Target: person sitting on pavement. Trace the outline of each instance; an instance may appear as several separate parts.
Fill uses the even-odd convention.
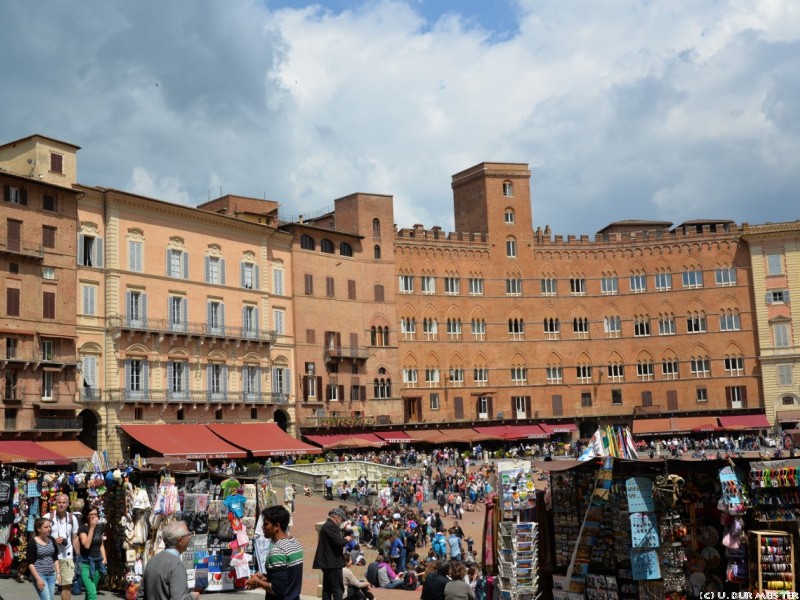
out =
[[[402,587],[404,583],[403,574],[402,572],[396,573],[388,563],[384,561],[380,565],[378,572],[378,577],[379,587],[386,589],[392,589]]]
[[[421,600],[444,600],[444,593],[445,587],[450,580],[451,563],[448,561],[437,561],[435,570],[431,571],[424,579],[421,596]]]

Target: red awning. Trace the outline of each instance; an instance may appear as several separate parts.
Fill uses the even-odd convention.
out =
[[[541,429],[550,435],[560,433],[571,433],[577,431],[577,427],[575,423],[542,423],[539,425]]]
[[[12,458],[12,462],[19,462],[34,463],[38,465],[66,465],[70,463],[69,459],[46,448],[32,441],[22,440],[9,440],[5,441],[0,441],[0,452],[19,458],[17,459]]]
[[[304,435],[306,440],[323,448],[327,448],[339,441],[349,436],[342,434],[324,434],[320,435]]]
[[[404,431],[398,430],[392,430],[394,431],[376,432],[376,435],[387,443],[412,443],[415,441],[413,437],[408,434]]]
[[[719,422],[722,428],[728,430],[740,430],[763,429],[768,429],[771,427],[764,414],[756,414],[752,415],[741,415],[723,416],[719,417]]]
[[[505,437],[509,440],[536,439],[545,439],[549,438],[549,434],[544,431],[539,425],[508,425],[507,427],[509,431]]]
[[[504,439],[506,439],[506,437],[509,433],[509,429],[504,425],[499,425],[495,426],[481,426],[473,428],[479,433],[494,436]]]
[[[121,425],[122,429],[133,438],[145,446],[164,456],[177,456],[189,459],[227,458],[243,458],[248,455],[245,451],[229,444],[213,433],[203,424],[155,424],[153,425]]]
[[[458,442],[473,443],[481,441],[503,439],[501,436],[479,432],[472,428],[460,428],[456,429],[446,429],[440,430],[442,437],[440,443]]]
[[[288,434],[275,423],[250,423],[230,424],[216,423],[205,425],[208,429],[223,439],[249,451],[256,457],[265,456],[295,455],[302,454],[320,454],[320,449],[305,443]]]
[[[77,440],[59,440],[57,441],[44,441],[38,442],[39,445],[74,461],[90,460],[94,451],[83,443]]]

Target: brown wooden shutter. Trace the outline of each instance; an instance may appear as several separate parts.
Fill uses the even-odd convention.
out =
[[[338,385],[338,398],[340,402],[344,402],[345,401],[344,390],[345,389],[344,385]]]
[[[334,279],[331,277],[326,277],[326,295],[329,297],[335,297],[335,288]]]
[[[552,411],[554,416],[563,416],[563,410],[562,395],[553,395],[551,399],[552,403]]]
[[[7,242],[9,251],[19,252],[21,244],[21,228],[22,222],[8,219],[7,224]]]
[[[351,333],[350,336],[350,347],[353,354],[355,354],[358,348],[358,334],[356,333]]]
[[[9,316],[20,316],[20,290],[15,288],[7,288],[6,309],[6,314]]]
[[[56,294],[52,292],[43,292],[43,318],[55,319],[56,315]]]
[[[60,154],[51,153],[50,156],[51,161],[50,170],[52,172],[62,174],[63,172],[63,158]]]
[[[379,284],[374,287],[375,302],[384,302],[384,286]]]
[[[358,400],[363,401],[365,401],[367,398],[366,386],[361,385],[363,386],[359,386],[359,396]]]
[[[644,407],[648,407],[652,406],[652,392],[650,391],[644,391],[641,393],[642,401],[642,406]]]
[[[303,401],[308,401],[309,395],[309,379],[307,375],[301,376],[302,390]]]
[[[27,190],[25,189],[20,189],[19,192],[20,204],[23,205],[27,205],[28,203],[28,197]]]
[[[725,387],[725,391],[727,407],[730,408],[732,407],[732,388],[728,386],[729,387]]]
[[[493,408],[493,399],[490,395],[488,398],[487,396],[487,406],[488,416],[490,420],[493,419],[494,415]]]
[[[42,243],[43,247],[52,249],[55,248],[56,232],[56,228],[47,226],[43,226],[42,233]]]
[[[317,401],[321,401],[324,391],[323,387],[322,376],[317,376],[316,379],[317,383],[316,388],[316,395]]]
[[[355,280],[348,280],[348,299],[351,300],[356,300],[356,284]]]
[[[678,399],[676,390],[667,390],[667,411],[674,411],[678,410]]]
[[[742,397],[741,395],[742,401],[742,407],[746,409],[748,405],[747,400],[747,389],[744,385],[741,388]]]
[[[457,396],[454,399],[454,415],[456,420],[464,419],[464,414],[463,397]]]
[[[313,274],[304,274],[305,294],[307,295],[313,295]]]
[[[306,343],[310,344],[314,344],[315,342],[315,330],[313,329],[306,329]]]

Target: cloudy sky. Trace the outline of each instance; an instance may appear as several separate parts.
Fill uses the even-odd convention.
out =
[[[355,191],[393,194],[397,226],[453,227],[450,175],[482,161],[522,162],[531,165],[534,226],[550,224],[555,234],[591,234],[614,220],[723,218],[756,223],[800,219],[800,4],[795,0],[584,0],[327,0],[314,4],[287,0],[61,1],[1,2],[0,138],[4,143],[36,132],[79,144],[79,179],[83,184],[114,187],[170,201],[197,204],[222,192],[279,200],[284,214],[293,215],[330,208],[334,199]]]

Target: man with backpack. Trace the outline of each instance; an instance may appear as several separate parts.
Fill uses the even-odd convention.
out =
[[[71,600],[71,588],[75,573],[75,549],[78,545],[78,531],[79,525],[75,516],[68,510],[69,504],[69,497],[63,493],[56,496],[56,509],[46,516],[52,523],[52,536],[56,541],[58,553],[58,560],[61,577],[61,600]]]

